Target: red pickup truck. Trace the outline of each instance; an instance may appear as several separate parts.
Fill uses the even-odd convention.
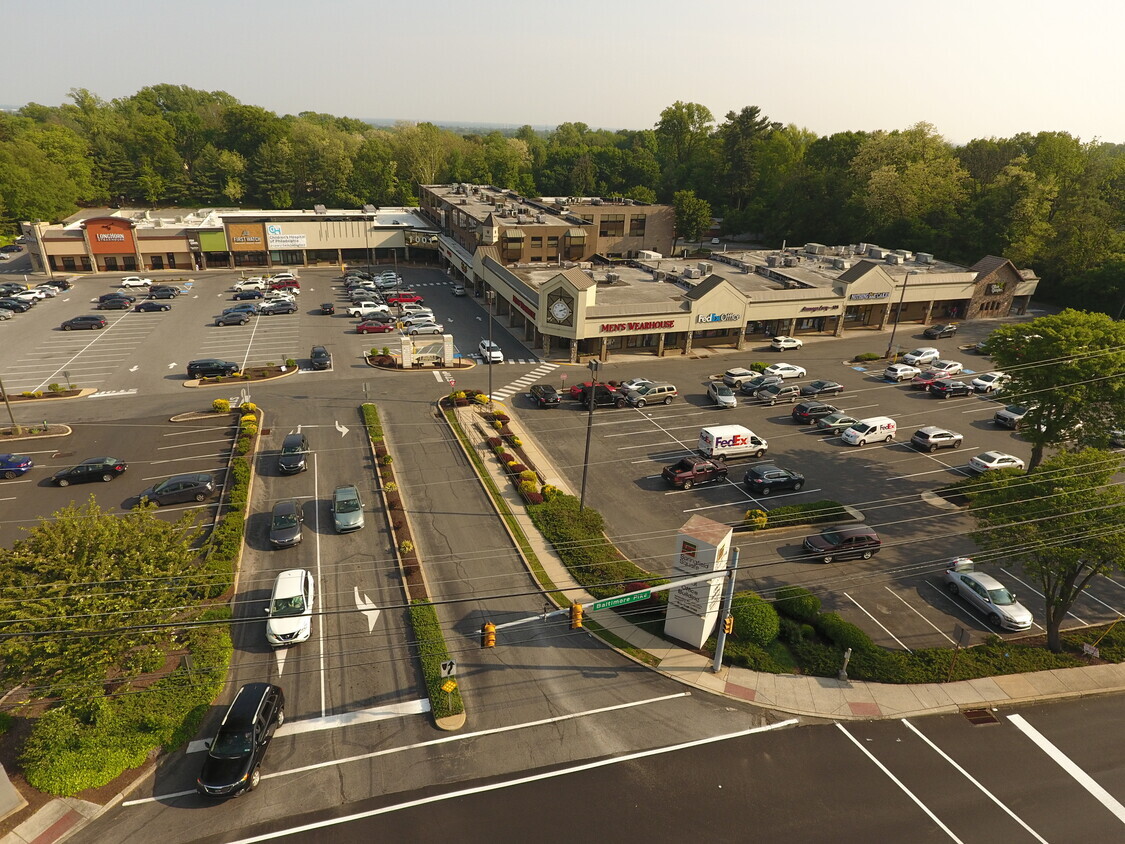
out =
[[[683,458],[677,463],[662,470],[662,477],[673,486],[688,489],[699,483],[713,482],[726,479],[728,474],[728,467],[720,460],[693,456]]]

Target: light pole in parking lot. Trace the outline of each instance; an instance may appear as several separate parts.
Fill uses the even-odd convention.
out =
[[[591,383],[588,396],[588,416],[585,449],[580,497],[580,513],[584,508],[584,504],[591,443],[593,417],[595,404],[596,385],[597,381],[596,376],[601,363],[598,359],[592,358],[588,365],[591,371]]]
[[[895,337],[900,319],[907,286],[910,276],[916,273],[913,271],[908,271],[905,276],[898,306],[895,316],[893,327],[885,357],[890,358],[893,350]]]
[[[22,428],[16,423],[9,400],[7,392],[3,385],[2,380],[0,380],[0,393],[3,397],[4,403],[8,413],[11,424],[11,430],[14,435],[18,436],[22,434]]]

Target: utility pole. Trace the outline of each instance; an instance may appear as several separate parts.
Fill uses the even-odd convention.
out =
[[[8,413],[11,424],[11,428],[14,435],[18,436],[22,434],[22,428],[16,423],[7,392],[3,385],[2,379],[0,382],[0,392],[3,396],[4,403]]]
[[[597,381],[596,376],[601,363],[598,359],[592,358],[588,365],[591,371],[591,382],[588,395],[588,416],[584,459],[580,498],[580,513],[584,508],[591,443],[592,429]]]
[[[716,674],[721,670],[725,644],[725,640],[727,635],[726,620],[730,615],[739,561],[739,548],[733,548],[731,552],[732,562],[728,571],[726,587],[724,593],[720,612],[715,655],[711,671]]]

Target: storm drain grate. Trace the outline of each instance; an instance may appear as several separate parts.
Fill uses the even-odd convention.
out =
[[[982,725],[999,723],[999,721],[989,710],[983,709],[968,709],[961,712],[972,725]]]
[[[268,436],[272,433],[271,432],[272,429],[268,428],[264,428],[260,433],[264,436]]]

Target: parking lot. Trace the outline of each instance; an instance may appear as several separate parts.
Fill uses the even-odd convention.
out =
[[[99,397],[173,392],[186,380],[186,362],[200,358],[218,358],[235,362],[241,367],[297,360],[303,371],[309,369],[307,357],[312,345],[325,345],[333,355],[334,369],[366,369],[363,355],[373,347],[388,345],[388,335],[359,335],[354,331],[358,320],[347,315],[343,307],[348,303],[335,268],[302,271],[297,313],[255,317],[243,325],[215,326],[215,319],[225,308],[239,304],[231,299],[239,273],[201,273],[189,284],[156,278],[153,283],[177,283],[186,290],[174,300],[161,300],[172,307],[167,311],[141,312],[96,309],[97,297],[118,289],[112,278],[79,278],[72,288],[0,324],[9,351],[5,356],[5,386],[12,392],[47,390],[51,383],[97,389]],[[471,358],[488,329],[479,303],[470,297],[453,297],[451,281],[440,271],[423,268],[402,268],[403,283],[421,293],[450,333],[454,334],[457,352]],[[493,333],[509,358],[530,362],[538,359],[496,322]],[[84,314],[99,314],[107,318],[107,326],[101,330],[62,331],[62,321]],[[336,315],[321,314],[321,302],[336,303]],[[140,300],[145,291],[133,290]]]
[[[981,636],[994,632],[967,604],[945,592],[942,576],[949,558],[977,551],[967,534],[974,526],[972,519],[930,492],[966,476],[969,458],[986,450],[999,450],[1027,459],[1031,448],[1014,432],[996,427],[991,421],[1004,396],[942,399],[881,378],[885,363],[877,361],[868,369],[845,359],[876,344],[856,337],[808,343],[802,350],[773,353],[760,348],[703,361],[680,360],[615,362],[601,371],[601,379],[618,381],[637,376],[675,382],[680,396],[668,405],[594,411],[586,499],[607,517],[608,531],[623,551],[648,571],[668,573],[674,555],[676,530],[695,513],[733,526],[751,509],[769,510],[785,504],[830,499],[859,509],[883,541],[879,553],[867,561],[812,562],[800,545],[811,528],[735,534],[735,545],[741,549],[740,582],[765,594],[784,584],[801,584],[820,595],[825,605],[864,629],[880,645],[910,649],[953,644],[962,628]],[[766,405],[740,394],[736,409],[717,409],[705,393],[709,376],[756,361],[793,363],[809,370],[796,384],[822,378],[844,384],[844,393],[822,399],[856,418],[885,415],[898,422],[897,440],[856,447],[810,425],[796,425],[790,416],[793,404]],[[686,490],[673,489],[660,477],[662,468],[695,451],[701,426],[741,424],[769,442],[768,453],[760,460],[731,461],[727,480]],[[565,398],[560,410],[537,411],[523,393],[509,400],[521,420],[550,451],[577,488],[581,479],[588,416],[578,402]],[[1093,585],[1075,607],[1072,627],[1111,620],[1125,609],[1125,584],[1105,578]],[[742,482],[747,467],[768,462],[804,474],[803,489],[754,498]],[[1037,622],[1031,633],[1041,632],[1044,610],[1041,596],[1016,563],[987,567],[1030,609]],[[908,444],[913,431],[931,424],[963,434],[962,446],[926,453]],[[958,352],[962,338],[934,342],[945,355],[964,363],[966,380],[989,369],[989,358]]]
[[[5,516],[0,523],[0,544],[9,547],[26,529],[71,503],[82,505],[92,497],[104,509],[126,511],[136,505],[138,493],[171,475],[186,473],[212,473],[216,481],[216,496],[202,503],[168,505],[157,510],[162,518],[176,519],[186,510],[200,510],[200,524],[209,525],[214,516],[225,479],[225,471],[233,440],[233,428],[227,418],[171,424],[166,417],[153,417],[124,421],[75,423],[71,436],[47,440],[24,440],[11,446],[32,457],[34,468],[16,479],[0,481],[0,498]],[[99,481],[60,488],[51,483],[51,475],[89,458],[108,456],[127,461],[126,473],[106,484]]]

